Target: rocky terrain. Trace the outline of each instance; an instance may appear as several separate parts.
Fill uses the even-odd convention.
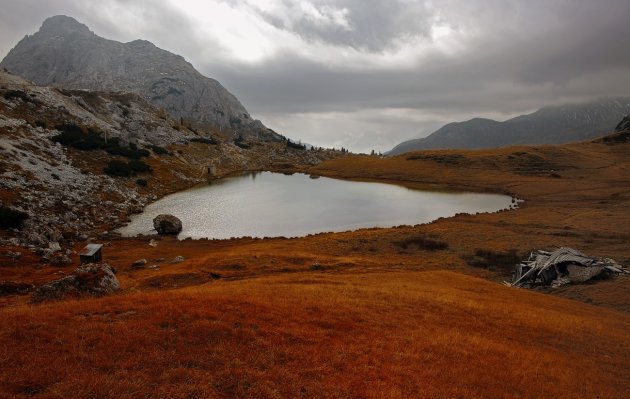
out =
[[[621,119],[630,112],[630,98],[611,98],[578,104],[544,107],[531,114],[523,115],[501,122],[483,118],[476,118],[463,122],[449,123],[426,137],[403,142],[392,149],[387,155],[397,155],[405,152],[430,149],[475,149],[501,147],[510,145],[559,144],[591,139],[604,135],[613,131]]]
[[[115,275],[115,270],[110,267],[106,262],[99,264],[85,264],[80,266],[71,274],[58,280],[52,281],[38,288],[32,295],[32,302],[36,303],[90,295],[91,296],[101,296],[114,293],[120,289],[119,282]]]
[[[127,43],[122,43],[102,38],[93,33],[89,28],[70,17],[60,15],[46,19],[38,32],[21,40],[0,63],[0,66],[40,85],[52,85],[61,88],[114,91],[127,91],[137,93],[156,106],[163,108],[171,115],[199,127],[221,129],[230,134],[250,136],[267,139],[280,140],[281,136],[267,128],[259,121],[252,118],[242,104],[216,80],[203,76],[182,57],[156,47],[148,41],[138,40]]]
[[[106,236],[110,230],[124,222],[129,214],[140,211],[149,202],[165,194],[192,186],[222,175],[245,170],[295,170],[340,155],[333,151],[310,151],[289,147],[286,142],[271,142],[256,139],[236,140],[213,137],[208,130],[192,130],[134,93],[63,90],[34,84],[7,72],[0,72],[0,197],[2,205],[27,214],[21,228],[5,230],[5,239],[14,244],[28,246],[46,261],[61,263],[67,262],[73,242],[86,240],[98,233]]]
[[[618,124],[615,130],[620,132],[621,131],[626,131],[630,130],[630,114],[629,114]]]

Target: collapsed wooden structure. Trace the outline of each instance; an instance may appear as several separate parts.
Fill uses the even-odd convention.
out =
[[[622,266],[610,258],[596,257],[589,257],[574,249],[562,247],[552,252],[540,250],[532,252],[528,259],[517,265],[513,273],[512,282],[506,285],[521,287],[530,287],[536,285],[542,285],[556,287],[573,282],[584,282],[594,277],[613,274],[630,273],[624,270]]]

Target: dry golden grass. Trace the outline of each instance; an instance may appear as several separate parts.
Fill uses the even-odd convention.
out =
[[[566,398],[622,398],[627,394],[630,316],[541,294],[502,287],[487,281],[455,273],[439,272],[396,272],[334,275],[316,272],[224,282],[184,290],[147,293],[2,310],[0,394],[5,397],[247,397],[486,398],[543,397]]]
[[[474,253],[476,248],[496,251],[517,250],[521,255],[538,248],[575,247],[588,254],[613,258],[630,267],[630,180],[630,144],[610,145],[589,142],[559,146],[515,147],[476,151],[432,151],[404,154],[395,158],[379,159],[362,157],[331,160],[315,167],[314,172],[330,176],[362,180],[389,181],[411,187],[450,189],[454,187],[482,191],[503,192],[526,200],[517,211],[470,216],[466,215],[439,221],[430,225],[407,229],[406,234],[418,233],[435,234],[450,245],[449,253],[465,256]],[[576,286],[554,292],[561,295],[630,312],[630,288],[625,280],[620,279],[603,283],[604,289],[594,288],[589,285]],[[507,277],[505,271],[495,270],[495,279],[499,280]]]

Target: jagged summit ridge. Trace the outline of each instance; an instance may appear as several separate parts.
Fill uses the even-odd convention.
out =
[[[26,37],[19,42],[1,62],[0,66],[40,85],[51,85],[71,89],[82,89],[102,91],[128,91],[137,93],[158,107],[162,107],[170,114],[202,127],[210,127],[232,131],[237,135],[256,136],[265,139],[276,139],[280,136],[252,118],[238,99],[215,80],[204,76],[182,57],[159,48],[145,40],[136,40],[126,43],[105,39],[93,33],[87,26],[68,16],[59,15],[46,19],[37,33]]]
[[[89,34],[95,35],[86,25],[79,22],[74,18],[64,15],[57,15],[48,18],[44,21],[39,31],[43,33],[72,34],[70,33]]]

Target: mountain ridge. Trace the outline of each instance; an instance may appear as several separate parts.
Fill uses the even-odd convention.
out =
[[[413,139],[400,143],[386,154],[395,155],[410,151],[432,149],[475,149],[499,147],[514,145],[558,144],[591,139],[612,132],[621,119],[630,112],[630,97],[617,97],[615,98],[604,98],[582,103],[547,106],[529,114],[520,115],[502,122],[484,118],[473,118],[466,121],[448,123],[425,138]]]
[[[214,128],[221,131],[233,131],[235,135],[253,136],[264,139],[279,140],[281,136],[264,126],[260,121],[253,119],[239,100],[216,80],[203,75],[181,56],[159,48],[149,41],[139,39],[124,43],[100,37],[90,30],[87,26],[68,16],[58,15],[46,19],[37,33],[26,36],[15,45],[1,62],[0,66],[40,85],[49,85],[69,89],[80,89],[96,91],[129,91],[139,94],[158,107],[164,108],[171,115],[204,128]]]

